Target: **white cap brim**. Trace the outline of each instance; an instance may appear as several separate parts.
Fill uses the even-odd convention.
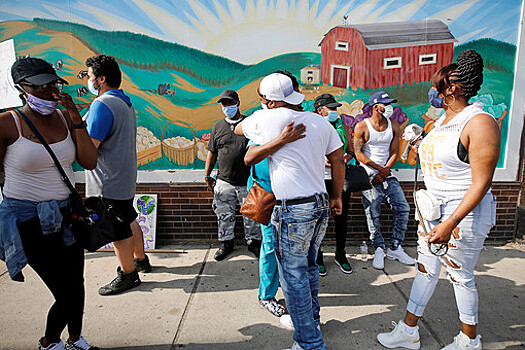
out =
[[[305,95],[296,91],[294,91],[294,92],[282,100],[285,102],[292,105],[298,105],[302,103],[304,101]]]

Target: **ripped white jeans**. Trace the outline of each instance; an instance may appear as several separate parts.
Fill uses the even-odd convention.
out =
[[[438,257],[432,254],[428,248],[425,235],[420,223],[418,230],[418,255],[417,274],[413,282],[410,297],[406,310],[419,317],[423,316],[424,310],[435,289],[439,276],[442,264],[446,267],[447,277],[453,285],[460,321],[469,325],[476,325],[478,321],[478,295],[474,278],[474,268],[485,240],[490,230],[495,223],[496,202],[492,194],[488,193],[477,207],[465,217],[454,231],[449,242],[449,249],[446,255]],[[435,221],[427,222],[428,233],[440,222],[446,220],[454,211],[462,200],[452,200],[441,206],[442,217]]]

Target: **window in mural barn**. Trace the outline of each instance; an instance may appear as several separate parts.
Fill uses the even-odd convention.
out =
[[[392,57],[390,58],[385,58],[384,61],[384,68],[386,69],[397,68],[401,68],[402,61],[402,57]]]
[[[433,64],[437,62],[436,57],[438,56],[435,54],[425,54],[419,56],[419,64],[422,65],[429,64]]]
[[[381,0],[143,0],[139,1],[73,0],[27,1],[3,1],[0,10],[0,43],[13,39],[15,56],[29,55],[45,59],[54,66],[60,76],[70,83],[63,88],[73,99],[81,114],[86,113],[95,97],[88,90],[85,59],[98,54],[112,55],[117,59],[123,74],[122,88],[130,97],[137,114],[137,166],[140,171],[198,170],[204,168],[211,129],[224,116],[217,100],[223,90],[232,89],[239,93],[241,112],[248,117],[261,107],[256,90],[262,77],[278,70],[287,70],[298,78],[300,91],[305,95],[304,110],[312,110],[315,97],[329,92],[343,105],[337,110],[349,126],[369,116],[368,97],[381,89],[396,99],[400,112],[391,117],[401,125],[401,133],[408,124],[417,123],[429,131],[443,112],[429,105],[428,92],[432,75],[440,68],[453,62],[463,50],[475,49],[484,59],[484,82],[480,91],[470,102],[482,102],[484,110],[496,118],[503,134],[498,170],[517,166],[510,160],[516,151],[508,146],[516,136],[511,126],[520,116],[512,112],[517,60],[519,56],[520,19],[523,4],[521,0],[401,0],[397,1]],[[414,157],[397,161],[396,170],[413,169]],[[401,139],[400,155],[408,145]],[[6,77],[10,67],[3,67],[1,73]]]

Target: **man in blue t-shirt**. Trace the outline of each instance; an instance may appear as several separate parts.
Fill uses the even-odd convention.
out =
[[[122,220],[120,224],[114,226],[114,249],[120,265],[117,269],[117,277],[107,285],[99,288],[99,294],[104,295],[117,294],[137,286],[141,283],[138,272],[149,272],[151,268],[148,258],[144,253],[142,230],[135,220],[137,216],[133,203],[136,188],[137,170],[136,143],[136,116],[130,99],[119,87],[121,83],[121,70],[113,57],[104,55],[87,58],[89,91],[98,96],[92,104],[86,117],[87,129],[97,150],[97,168],[86,172],[86,198],[93,197],[101,197],[115,208]]]

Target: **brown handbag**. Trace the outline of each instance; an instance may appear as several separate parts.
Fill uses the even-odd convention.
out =
[[[247,196],[242,205],[240,211],[243,215],[252,219],[262,224],[267,225],[269,224],[274,206],[276,202],[276,199],[274,194],[267,191],[254,179],[253,184],[249,191]]]

